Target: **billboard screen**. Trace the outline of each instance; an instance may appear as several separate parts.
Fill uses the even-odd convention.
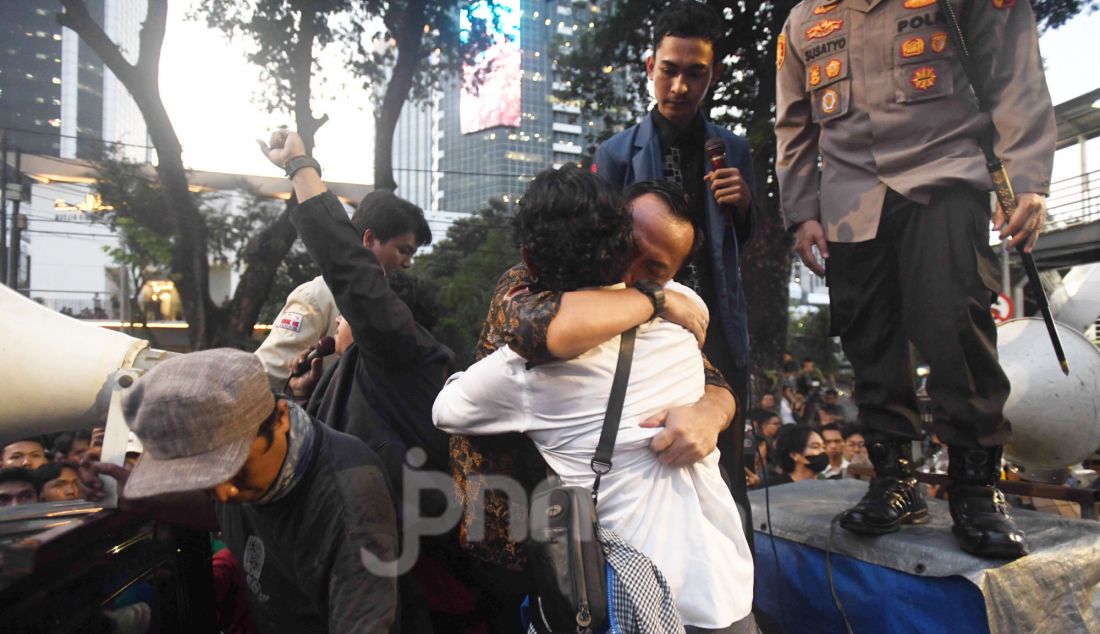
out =
[[[471,30],[470,14],[487,25],[492,42],[487,50],[478,55],[473,65],[464,66],[460,108],[461,133],[467,134],[499,126],[519,127],[521,120],[521,91],[520,0],[497,0],[492,6],[480,0],[471,4],[468,12],[462,12],[462,29],[464,36]]]

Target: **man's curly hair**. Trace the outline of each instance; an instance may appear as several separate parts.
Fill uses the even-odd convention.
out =
[[[537,278],[536,286],[544,289],[563,292],[585,287],[609,285],[620,282],[629,266],[634,248],[631,219],[621,195],[608,183],[595,175],[571,165],[567,165],[557,170],[545,170],[537,175],[520,201],[514,220],[515,238],[533,275]]]

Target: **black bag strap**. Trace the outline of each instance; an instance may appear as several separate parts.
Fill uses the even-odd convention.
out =
[[[599,486],[602,475],[608,473],[612,467],[611,460],[618,431],[631,367],[637,327],[622,333],[618,359],[604,422],[595,455],[590,464],[596,475],[592,490],[593,506],[597,503]]]

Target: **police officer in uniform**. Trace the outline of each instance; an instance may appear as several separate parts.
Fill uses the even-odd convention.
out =
[[[831,324],[855,370],[855,395],[876,475],[865,498],[842,515],[841,526],[856,533],[883,534],[927,519],[927,509],[911,472],[911,442],[920,432],[909,354],[910,340],[932,368],[927,388],[934,405],[935,432],[949,445],[950,506],[955,532],[965,550],[982,557],[1015,558],[1027,553],[1026,539],[1010,517],[997,487],[1003,443],[1010,437],[1010,426],[1001,413],[1010,388],[996,355],[996,331],[989,309],[997,284],[995,256],[988,243],[990,221],[1011,244],[1031,248],[1044,222],[1055,141],[1055,121],[1039,55],[1035,20],[1028,0],[952,0],[971,53],[974,87],[963,71],[936,0],[804,0],[792,10],[777,43],[777,168],[784,221],[795,236],[795,248],[808,268],[826,277],[830,290]],[[991,182],[980,143],[985,139],[1003,160],[1019,203],[1010,221],[999,209],[990,217]],[[986,97],[990,112],[978,109],[975,90]],[[826,264],[814,259],[815,245]]]

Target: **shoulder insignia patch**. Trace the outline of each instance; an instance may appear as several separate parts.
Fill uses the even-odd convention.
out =
[[[810,68],[809,73],[809,82],[810,86],[816,86],[820,84],[822,80],[821,64],[816,64]]]
[[[915,89],[923,91],[932,88],[936,83],[937,79],[937,75],[933,67],[927,66],[923,66],[913,71],[910,81]]]
[[[1016,0],[991,0],[993,7],[1000,10],[1009,9],[1015,6]]]
[[[903,6],[907,9],[918,9],[927,7],[936,4],[938,0],[905,0]]]
[[[902,43],[900,53],[903,58],[908,58],[920,56],[925,53],[925,41],[923,37],[913,37],[907,39]]]
[[[829,88],[823,91],[821,102],[822,111],[827,114],[831,114],[835,112],[839,106],[840,101],[838,92],[835,89]]]
[[[824,19],[806,30],[805,34],[807,39],[815,39],[824,38],[843,27],[843,19]]]
[[[833,58],[825,65],[825,74],[830,79],[836,78],[842,72],[842,63],[839,59]]]
[[[785,60],[787,43],[786,33],[781,33],[777,39],[776,54],[776,62],[777,70],[781,70],[782,67]]]
[[[590,166],[590,169],[591,173],[596,174],[598,173],[598,169],[597,165],[594,161]]]
[[[930,39],[931,47],[935,53],[940,53],[944,51],[947,45],[948,37],[948,33],[940,31],[933,34]]]
[[[276,327],[295,332],[300,332],[302,324],[303,316],[302,314],[287,311],[281,314],[275,323]]]
[[[839,2],[832,2],[816,7],[813,11],[813,15],[822,15],[831,12],[839,7]]]

